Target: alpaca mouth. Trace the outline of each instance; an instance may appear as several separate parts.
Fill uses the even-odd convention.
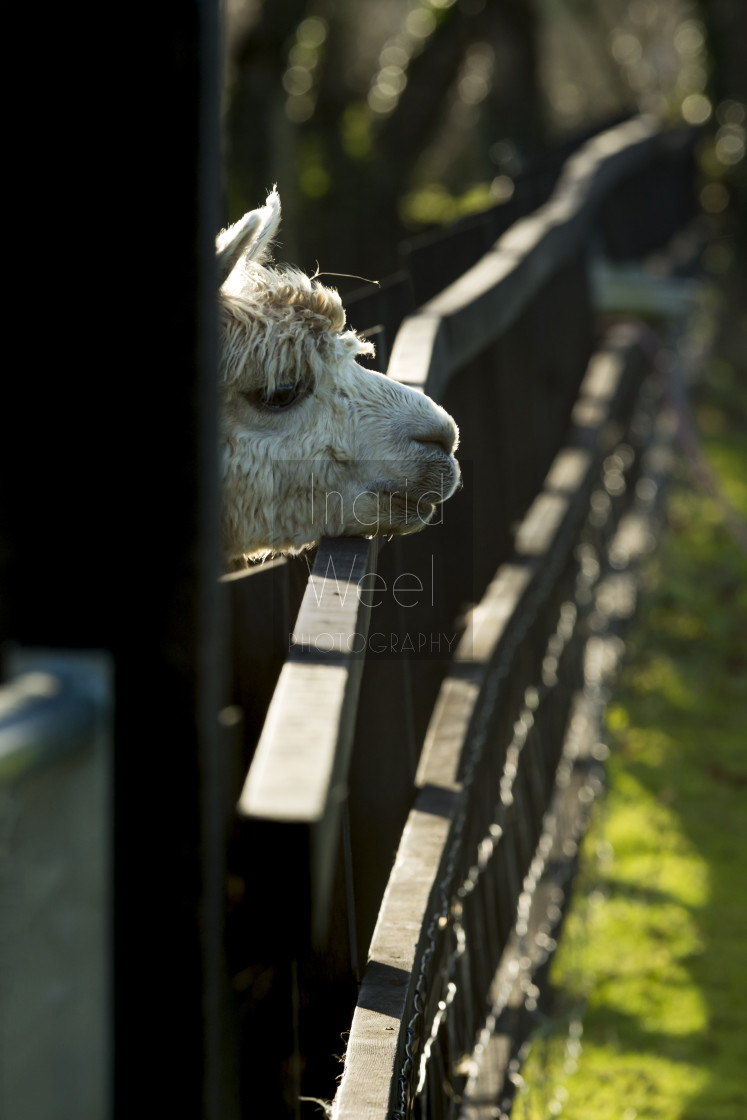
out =
[[[376,477],[364,488],[377,502],[375,535],[414,533],[432,522],[438,508],[452,496],[461,486],[461,472],[455,457],[442,452],[423,468],[423,464],[418,464],[412,478],[404,472],[395,477]]]
[[[425,504],[425,499],[435,506],[445,502],[462,487],[461,471],[455,456],[439,452],[438,457],[424,468],[422,464],[418,464],[411,477],[406,471],[395,477],[379,477],[368,483],[365,488],[369,492],[407,498],[412,504],[421,503]]]
[[[424,527],[432,520],[441,500],[440,496],[407,488],[393,480],[379,480],[368,488],[368,492],[376,494],[378,500],[375,517],[375,525],[372,529],[374,535],[404,534],[414,532]]]
[[[461,469],[457,460],[452,454],[447,456],[448,470],[448,475],[442,471],[441,476],[442,484],[447,476],[450,480],[447,492],[443,492],[442,501],[446,500],[451,497],[463,487]]]

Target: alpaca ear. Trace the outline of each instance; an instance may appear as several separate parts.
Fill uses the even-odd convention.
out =
[[[219,284],[223,284],[241,258],[245,256],[256,263],[263,264],[269,257],[271,244],[277,233],[280,224],[281,210],[280,201],[276,188],[268,196],[264,206],[246,214],[234,224],[220,233],[216,239],[217,263]]]

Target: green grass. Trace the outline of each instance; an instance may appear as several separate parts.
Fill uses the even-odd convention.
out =
[[[582,874],[550,975],[557,993],[553,1018],[534,1043],[523,1072],[525,1087],[514,1104],[514,1120],[636,1120],[740,1120],[747,1115],[747,618],[747,557],[727,531],[722,505],[692,485],[683,466],[668,498],[668,530],[647,568],[638,618],[628,637],[628,657],[608,714],[608,793],[585,842]],[[732,361],[715,358],[696,410],[707,456],[729,500],[747,523],[747,383]]]

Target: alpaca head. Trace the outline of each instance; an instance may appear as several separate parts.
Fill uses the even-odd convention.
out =
[[[373,346],[345,327],[345,314],[337,292],[295,270],[270,264],[269,247],[280,225],[280,200],[272,191],[264,207],[251,212],[217,237],[217,256],[220,281],[220,373],[224,543],[227,562],[274,553],[295,553],[324,536],[387,535],[417,531],[433,519],[438,504],[452,495],[460,480],[454,453],[459,435],[451,417],[427,396],[359,365],[358,355],[373,353]]]

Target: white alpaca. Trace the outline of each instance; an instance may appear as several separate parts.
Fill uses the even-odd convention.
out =
[[[223,522],[226,559],[233,567],[245,557],[298,552],[324,536],[387,535],[417,531],[432,519],[438,504],[452,495],[459,483],[459,469],[453,455],[459,437],[451,417],[427,396],[358,365],[357,354],[373,354],[373,347],[345,327],[345,314],[338,294],[296,270],[269,264],[269,247],[280,225],[280,199],[274,190],[263,207],[251,212],[216,238],[219,276],[221,432],[223,448]]]

